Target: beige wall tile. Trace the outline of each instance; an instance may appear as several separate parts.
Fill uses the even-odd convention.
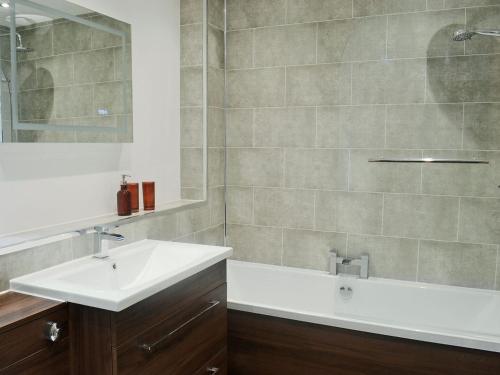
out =
[[[180,3],[180,21],[181,25],[196,23],[201,23],[203,16],[203,4],[202,0],[181,0]]]
[[[201,107],[203,103],[202,97],[203,91],[202,92],[203,86],[202,69],[197,67],[193,68],[191,67],[189,68],[181,68],[180,82],[180,96],[181,106],[196,106]]]
[[[227,222],[231,224],[253,224],[253,199],[254,189],[252,188],[228,186],[226,195],[227,203]]]
[[[286,4],[286,0],[227,0],[227,14],[228,30],[252,28],[257,27],[277,25],[281,25],[285,23]]]
[[[224,224],[225,216],[225,186],[219,186],[217,187],[213,187],[209,188],[208,193],[208,199],[210,208],[211,218],[211,225],[214,226]]]
[[[324,65],[317,65],[293,67],[288,67],[286,76],[287,106],[293,106],[334,105],[337,104],[350,104],[350,68],[349,64],[328,64]]]
[[[452,40],[451,36],[456,30],[465,28],[465,10],[462,9],[458,10],[435,11],[393,15],[388,17],[388,58],[430,57],[435,56],[464,55],[463,44]]]
[[[239,31],[227,32],[227,65],[228,69],[244,69],[253,67],[253,46],[254,30],[243,30]]]
[[[253,109],[226,109],[226,129],[227,137],[226,139],[228,147],[253,147]]]
[[[32,84],[32,78],[36,77],[34,84],[39,88],[45,88],[72,84],[77,76],[77,79],[86,78],[88,82],[92,82],[93,78],[88,76],[91,72],[88,66],[82,69],[82,61],[75,62],[73,55],[59,55],[36,60],[36,74],[33,70],[35,62],[29,62],[23,63],[18,66],[18,79],[22,82],[21,89],[36,88]],[[101,72],[101,81],[110,80],[114,79],[114,74],[104,68]],[[87,60],[83,63],[90,64],[91,69],[94,63]],[[83,72],[84,69],[87,77],[80,76]],[[82,56],[78,53],[75,58],[80,59]],[[108,55],[107,58],[114,59]],[[108,51],[114,52],[111,50],[103,50]]]
[[[315,189],[346,190],[347,186],[348,160],[348,153],[346,150],[314,149],[290,149],[286,151],[285,166],[285,186],[294,188]]]
[[[259,227],[255,226],[227,225],[227,244],[234,249],[233,259],[261,263],[281,265],[282,245],[282,228]]]
[[[181,123],[180,127],[181,133],[181,147],[202,147],[203,141],[203,129],[202,108],[181,108]]]
[[[404,12],[412,12],[424,10],[426,9],[426,0],[353,0],[354,17],[365,16],[397,13]]]
[[[210,25],[208,27],[208,41],[207,45],[208,49],[208,66],[219,68],[223,69],[225,56],[224,49],[224,31]]]
[[[492,150],[500,150],[500,126],[498,126],[500,119],[500,104],[494,103],[466,103],[464,106],[464,148],[467,149]]]
[[[271,226],[282,226],[292,228],[297,228],[312,229],[314,224],[314,191],[298,190],[266,189],[256,188],[254,195],[254,222],[256,225]]]
[[[388,237],[349,234],[347,256],[355,258],[365,254],[369,254],[369,276],[412,281],[416,281],[417,270],[418,240]]]
[[[416,59],[414,60],[391,60],[379,62],[373,62],[353,63],[353,69],[352,88],[353,104],[388,104],[411,103],[420,103],[424,102],[425,77],[426,61],[422,59]]]
[[[460,222],[459,235],[459,240],[463,242],[484,243],[500,244],[500,199],[490,198],[461,198]]]
[[[284,65],[298,65],[311,64],[315,63],[316,57],[316,24],[301,24],[296,25],[262,28],[255,29],[255,56],[255,66],[260,67],[264,67]]]
[[[402,164],[370,163],[367,160],[375,158],[421,158],[421,152],[408,150],[391,150],[369,149],[365,150],[351,150],[350,157],[350,191],[380,192],[405,193],[420,193],[421,175],[421,166],[417,164]]]
[[[382,229],[382,220],[383,198],[383,194],[365,193],[355,193],[318,191],[316,197],[315,206],[315,228],[319,230],[369,234],[380,234]]]
[[[225,90],[225,77],[224,70],[217,68],[209,67],[208,72],[207,85],[208,95],[207,100],[209,108],[210,107],[224,108],[225,104],[225,100],[224,96]]]
[[[199,244],[207,245],[212,246],[224,246],[224,228],[223,224],[218,226],[214,227],[195,233],[195,242]]]
[[[180,42],[181,62],[181,66],[185,66],[202,65],[203,61],[203,33],[202,24],[191,24],[189,25],[181,26],[180,31]]]
[[[283,172],[283,158],[281,149],[266,149],[235,148],[227,150],[228,185],[278,187],[281,185]]]
[[[447,195],[500,197],[500,190],[498,187],[500,179],[500,152],[481,152],[459,151],[428,151],[424,153],[424,157],[429,157],[441,159],[489,160],[491,165],[461,164],[453,164],[449,165],[441,164],[428,164],[423,166],[423,180],[422,189],[425,194]]]
[[[498,90],[500,83],[500,56],[496,55],[483,55],[481,56],[472,56],[428,59],[427,64],[427,98],[428,102],[450,103],[461,102],[493,102],[500,101],[500,90]]]
[[[441,105],[413,105],[402,105],[388,106],[387,131],[387,147],[398,149],[460,149],[462,144],[462,124],[463,108],[461,104]]]
[[[475,30],[486,29],[493,29],[497,28],[500,21],[500,7],[480,7],[474,8],[467,9],[467,29]],[[497,38],[479,38],[475,37],[473,40],[465,42],[465,50],[466,54],[496,53],[500,53],[500,44]],[[500,6],[500,1],[496,3]]]
[[[224,175],[225,153],[224,148],[208,148],[208,186],[211,187],[216,186],[220,186],[224,185]]]
[[[209,107],[208,110],[208,126],[207,130],[208,134],[208,147],[225,147],[225,127],[224,110],[223,108]]]
[[[369,17],[371,18],[349,19],[319,23],[318,30],[318,63],[340,62],[362,60],[379,60],[385,58],[386,52],[386,27],[387,21],[386,17]]]
[[[233,108],[258,107],[268,107],[283,106],[285,102],[285,68],[266,68],[262,69],[240,70],[227,71],[228,106]]]
[[[383,234],[390,236],[444,240],[452,241],[457,239],[458,206],[459,206],[458,198],[446,197],[403,195],[398,194],[396,195],[390,194],[385,196],[384,203],[384,217]]]
[[[497,252],[497,245],[482,245],[429,241],[421,241],[419,256],[419,268],[418,281],[441,284],[463,286],[478,288],[485,288],[494,289]]]
[[[314,108],[264,108],[255,110],[255,147],[313,147],[315,143],[316,127],[316,114]]]
[[[482,6],[496,5],[500,5],[500,1],[498,0],[444,0],[445,2],[445,7],[448,8],[471,7]]]
[[[385,112],[386,110],[384,106],[334,106],[332,107],[319,107],[317,110],[317,142],[319,147],[348,147],[361,148],[374,147],[383,148],[385,140]]]
[[[287,266],[305,268],[327,271],[329,263],[329,251],[335,249],[340,255],[345,253],[346,238],[346,234],[337,233],[312,231],[285,229],[283,240],[283,264]]]
[[[190,187],[201,188],[203,181],[203,153],[201,148],[182,148],[181,151],[181,186],[186,187]]]
[[[352,18],[352,0],[288,0],[287,17],[288,23],[299,23],[321,21],[336,19]]]

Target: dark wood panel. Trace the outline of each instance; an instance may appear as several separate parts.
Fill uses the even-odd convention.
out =
[[[116,350],[116,375],[155,375],[159,374],[180,375],[191,375],[197,371],[227,345],[227,325],[226,284],[192,302],[190,306],[177,315],[173,315],[143,334]],[[148,353],[141,349],[142,344],[150,344],[155,343],[160,343],[154,352]],[[162,340],[171,332],[177,332],[164,341]],[[221,301],[218,305],[212,305],[213,300]],[[211,306],[215,306],[209,310],[204,310]]]
[[[500,374],[500,354],[409,340],[342,329],[235,311],[229,311],[229,374],[234,375],[273,375],[277,374],[298,375],[310,374],[319,375],[488,375]]]
[[[112,374],[112,345],[111,322],[111,312],[104,310],[78,305],[70,304],[69,308],[70,324],[69,322],[71,343],[70,347],[71,355],[71,367],[73,375],[101,375]]]
[[[38,319],[29,321],[23,325],[7,331],[0,334],[0,368],[4,368],[27,357],[44,349],[52,350],[54,346],[58,346],[58,343],[52,343],[44,335],[46,327],[48,322],[56,322],[61,328],[61,340],[68,336],[68,315],[66,305],[61,305],[58,309],[46,315],[39,317]]]
[[[202,296],[226,282],[226,262],[223,261],[150,297],[120,312],[113,315],[113,322],[116,334],[112,345],[117,346],[123,345],[128,340],[132,339],[138,335],[163,321],[169,317],[178,314]]]
[[[70,374],[69,361],[69,339],[65,339],[56,345],[42,350],[18,362],[3,370],[0,370],[0,375],[66,375]]]
[[[195,371],[194,375],[228,375],[227,356],[227,348],[222,349],[216,356],[211,359],[203,366],[196,372]],[[211,370],[217,370],[216,371]]]
[[[66,303],[31,296],[15,292],[9,292],[0,294],[0,334],[6,331],[22,325],[38,318],[64,306]]]

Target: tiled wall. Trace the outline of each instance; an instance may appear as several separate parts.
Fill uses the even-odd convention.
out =
[[[235,247],[235,257],[242,260],[326,270],[328,249],[336,248],[342,255],[355,256],[365,252],[370,255],[371,276],[484,288],[500,288],[499,246],[500,236],[500,39],[479,37],[467,42],[451,42],[452,31],[462,28],[500,28],[500,0],[227,0],[228,47],[227,198],[228,243]],[[371,164],[367,159],[375,157],[422,158],[477,158],[491,160],[491,165],[445,165]]]
[[[183,198],[190,199],[203,199],[202,187],[203,183],[203,124],[202,120],[203,96],[203,0],[181,0],[181,190]],[[212,194],[223,196],[224,176],[224,154],[225,139],[224,116],[224,0],[208,0],[208,144],[209,186]]]
[[[92,14],[85,17],[94,22],[125,32],[129,35],[126,47],[125,62],[123,56],[123,42],[121,37],[70,21],[59,20],[18,28],[24,46],[31,48],[32,52],[18,53],[18,113],[20,122],[59,125],[90,125],[125,129],[127,133],[76,131],[18,131],[18,142],[132,142],[131,58],[130,25],[99,14]],[[3,55],[9,56],[9,35],[5,35],[0,40]],[[98,116],[98,110],[108,110],[108,115]],[[3,70],[9,70],[10,63],[3,66]]]
[[[124,235],[129,243],[147,238],[153,239],[213,245],[224,245],[224,147],[224,129],[223,116],[218,122],[212,117],[208,124],[208,136],[210,149],[208,174],[209,184],[208,202],[201,204],[198,208],[187,209],[164,216],[144,220],[115,229],[116,232]],[[9,280],[13,278],[61,263],[93,253],[93,235],[78,237],[0,257],[0,291],[7,289]],[[192,17],[201,15],[200,3],[189,0],[181,0],[181,19],[187,24]],[[221,84],[213,81],[209,81],[208,91],[208,99],[209,103],[222,106],[220,100]],[[223,1],[211,1],[212,20],[223,20]],[[184,93],[184,100],[190,101],[189,96],[195,93]],[[215,42],[212,37],[209,41],[209,49],[213,46]],[[182,59],[187,57],[183,48]],[[184,117],[183,125],[187,124]],[[201,133],[201,119],[199,123]],[[187,138],[185,132],[182,137]]]

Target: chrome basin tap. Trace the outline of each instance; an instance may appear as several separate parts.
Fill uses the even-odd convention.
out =
[[[97,226],[93,228],[96,232],[96,235],[94,239],[94,258],[101,259],[105,259],[109,257],[107,249],[103,250],[102,241],[104,240],[119,241],[123,241],[126,239],[123,235],[115,233],[108,233],[109,228],[104,226]]]
[[[367,279],[368,277],[369,255],[361,255],[360,258],[353,258],[341,257],[337,256],[337,252],[335,250],[331,250],[330,253],[329,266],[329,270],[330,274],[334,275],[338,275],[337,269],[337,265],[339,264],[347,266],[356,266],[360,267],[359,277],[363,279]]]

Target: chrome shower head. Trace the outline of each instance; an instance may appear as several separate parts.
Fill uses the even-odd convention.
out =
[[[462,41],[469,40],[477,33],[475,32],[469,31],[461,29],[462,30],[457,30],[454,34],[452,39],[455,41]]]
[[[17,52],[20,53],[27,53],[35,51],[31,48],[22,46],[18,46],[16,49]]]
[[[23,45],[22,37],[21,34],[17,33],[16,32],[17,42],[16,51],[19,53],[26,53],[35,51],[32,48],[26,47]]]

